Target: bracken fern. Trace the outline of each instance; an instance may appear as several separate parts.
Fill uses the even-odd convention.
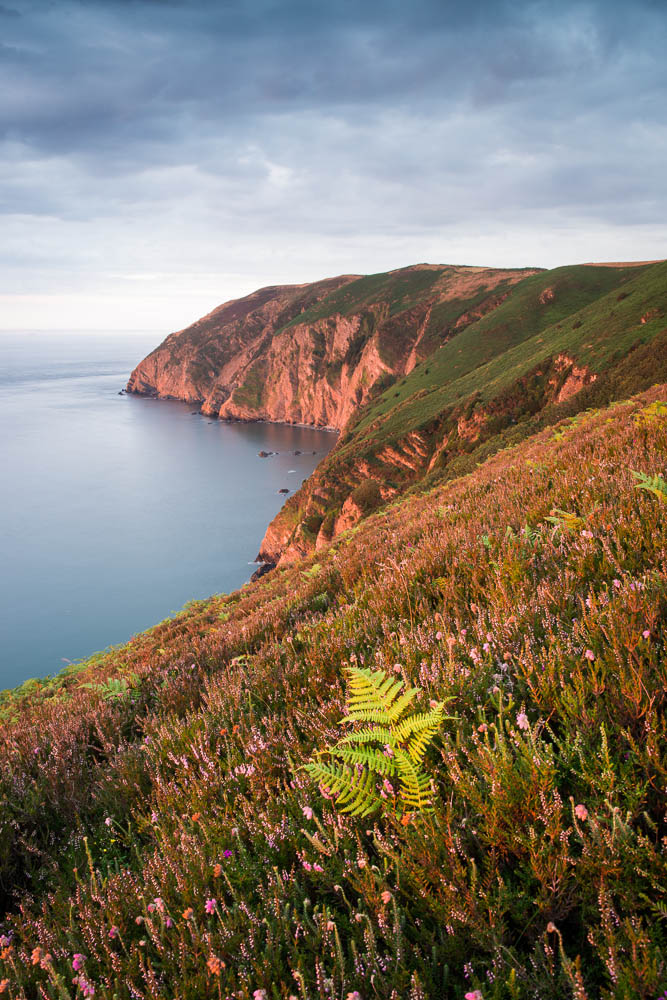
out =
[[[386,803],[401,817],[430,810],[432,797],[431,779],[422,766],[425,755],[445,718],[443,702],[435,703],[429,712],[406,714],[407,709],[421,690],[415,686],[404,689],[404,682],[393,678],[381,670],[373,671],[363,668],[351,667],[346,670],[350,692],[347,713],[340,723],[371,723],[345,736],[324,752],[334,759],[326,764],[320,760],[311,761],[303,768],[335,801],[337,807],[353,815],[368,816]],[[397,778],[397,790],[390,782],[389,778]]]

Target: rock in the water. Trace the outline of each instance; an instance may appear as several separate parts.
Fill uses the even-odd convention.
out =
[[[287,494],[290,492],[288,488],[282,488],[278,490],[279,495],[280,494]]]
[[[271,571],[275,568],[276,564],[273,562],[263,562],[258,568],[251,576],[251,582],[258,580]]]
[[[302,454],[303,453],[299,450],[295,450],[293,454],[295,455],[293,456],[298,456]]]
[[[274,454],[273,452],[269,451],[260,450],[257,455],[261,458],[265,458],[269,457]]]

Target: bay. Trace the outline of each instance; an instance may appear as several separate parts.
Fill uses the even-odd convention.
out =
[[[0,558],[0,689],[14,686],[33,676],[44,676],[109,645],[120,643],[178,610],[188,601],[235,589],[249,579],[265,528],[284,502],[280,488],[296,489],[335,443],[334,434],[301,427],[265,423],[227,424],[193,413],[194,405],[119,394],[135,364],[163,339],[159,333],[66,334],[55,332],[0,332]],[[257,457],[260,450],[279,453],[267,459]]]

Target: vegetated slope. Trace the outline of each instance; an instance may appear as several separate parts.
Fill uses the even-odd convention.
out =
[[[259,553],[267,562],[290,561],[327,542],[375,508],[426,477],[434,470],[459,469],[462,458],[488,442],[501,441],[502,431],[539,413],[552,422],[585,406],[619,398],[646,385],[644,369],[656,378],[665,359],[667,332],[667,262],[645,267],[572,266],[534,275],[517,284],[499,306],[457,334],[398,382],[352,415],[338,444],[296,495],[291,497],[268,528]]]
[[[389,1000],[474,996],[489,1000],[656,1000],[667,977],[666,755],[667,485],[658,477],[649,492],[633,473],[664,475],[667,450],[667,385],[609,409],[581,414],[492,457],[470,475],[438,486],[373,515],[304,563],[285,567],[234,594],[203,601],[78,670],[5,699],[0,745],[0,881],[9,913],[1,926],[0,981],[15,998],[93,995],[98,998],[354,998]],[[380,668],[424,689],[424,701],[449,699],[450,720],[426,763],[437,788],[435,811],[402,824],[393,818],[391,789],[382,814],[361,820],[342,816],[298,768],[337,736],[345,697],[343,671],[348,663]]]
[[[127,385],[130,392],[172,397],[200,403],[205,413],[227,419],[280,421],[340,429],[374,389],[389,384],[397,376],[408,372],[444,340],[502,302],[512,285],[533,273],[534,269],[503,269],[418,265],[367,277],[343,276],[303,286],[280,286],[263,289],[247,297],[223,305],[187,329],[172,335],[136,367]]]

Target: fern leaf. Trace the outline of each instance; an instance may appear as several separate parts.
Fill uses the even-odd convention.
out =
[[[337,807],[350,814],[364,817],[369,815],[381,806],[381,800],[375,788],[373,773],[358,772],[353,768],[344,765],[326,764],[315,760],[302,768],[315,780],[325,787],[336,803]]]
[[[416,713],[409,716],[397,723],[392,732],[395,739],[400,742],[405,742],[414,734],[431,727],[440,725],[442,721],[446,718],[444,714],[444,703],[439,703],[438,706],[427,713]]]
[[[391,729],[381,726],[365,727],[365,728],[349,734],[344,737],[338,742],[338,746],[345,744],[364,744],[374,742],[392,745],[395,739],[395,734]]]
[[[389,723],[393,717],[390,713],[393,704],[404,685],[403,680],[395,680],[382,670],[372,671],[366,668],[351,667],[346,670],[349,679],[350,693],[348,704],[349,717],[355,719],[359,717],[359,713],[374,712],[379,722],[385,720]]]
[[[407,752],[399,750],[395,755],[396,766],[401,787],[401,803],[407,811],[424,812],[431,807],[431,792],[429,776],[415,764]]]
[[[635,484],[635,488],[648,490],[662,501],[667,501],[667,483],[661,474],[650,476],[644,473],[631,470],[633,476],[639,481]]]
[[[381,776],[394,775],[396,771],[396,766],[392,758],[387,756],[381,751],[375,748],[334,746],[330,751],[334,756],[342,760],[347,764],[362,766]]]

